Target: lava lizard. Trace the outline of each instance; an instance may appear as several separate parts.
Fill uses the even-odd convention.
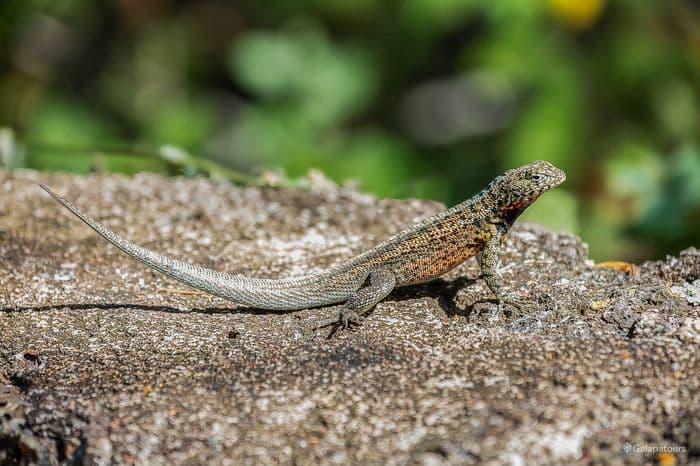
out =
[[[501,304],[516,301],[504,291],[497,271],[500,251],[507,234],[517,217],[543,193],[561,184],[566,178],[564,172],[545,161],[537,161],[508,171],[494,179],[484,190],[466,201],[402,230],[374,247],[327,270],[313,275],[277,279],[255,278],[216,271],[170,258],[139,246],[119,236],[44,185],[39,185],[59,202],[105,239],[139,262],[189,286],[243,305],[268,310],[296,310],[344,302],[337,318],[321,321],[316,328],[333,325],[346,328],[352,323],[360,323],[363,315],[398,287],[430,281],[449,271],[476,254],[485,282]]]

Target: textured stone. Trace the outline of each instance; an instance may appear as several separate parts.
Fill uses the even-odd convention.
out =
[[[533,304],[522,309],[507,307],[499,313],[472,259],[436,282],[399,289],[378,305],[361,328],[326,339],[327,333],[310,330],[316,320],[334,315],[334,307],[279,313],[243,308],[213,297],[192,292],[127,258],[62,209],[37,187],[38,181],[47,184],[126,237],[154,250],[220,270],[270,277],[313,273],[352,255],[392,233],[442,208],[434,202],[380,200],[326,183],[313,183],[311,189],[240,188],[201,179],[167,179],[152,175],[84,177],[17,171],[0,173],[0,380],[0,462],[41,461],[50,463],[231,464],[425,464],[650,463],[656,459],[653,447],[671,447],[678,463],[697,461],[700,388],[698,357],[699,309],[670,289],[697,280],[700,260],[695,250],[640,266],[638,275],[597,267],[587,258],[587,248],[576,236],[526,224],[517,226],[508,239],[502,271],[506,287]]]

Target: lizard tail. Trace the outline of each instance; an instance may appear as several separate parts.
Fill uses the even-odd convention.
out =
[[[329,282],[319,275],[281,279],[273,279],[253,278],[216,271],[165,256],[137,245],[123,238],[44,185],[40,184],[42,189],[106,240],[137,261],[189,286],[246,306],[272,310],[295,310],[335,303],[346,300],[351,291],[332,286],[329,291]]]

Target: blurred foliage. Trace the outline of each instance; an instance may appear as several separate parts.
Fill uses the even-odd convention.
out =
[[[661,256],[700,242],[700,5],[690,0],[552,0],[536,2],[517,0],[405,0],[401,2],[358,0],[235,1],[122,0],[118,2],[6,0],[0,3],[0,163],[5,166],[80,172],[111,171],[130,173],[146,170],[168,174],[205,175],[241,183],[264,182],[263,170],[284,174],[281,179],[295,180],[317,167],[338,181],[357,180],[363,189],[380,195],[430,197],[452,204],[469,197],[502,170],[544,158],[568,171],[568,183],[539,200],[524,216],[555,228],[574,230],[590,243],[594,258],[636,259]]]

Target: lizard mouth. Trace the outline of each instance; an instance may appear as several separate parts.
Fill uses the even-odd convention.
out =
[[[566,175],[564,171],[555,168],[555,170],[550,176],[549,184],[548,182],[542,189],[541,193],[548,191],[562,184],[566,179]],[[533,202],[538,198],[536,197],[532,199]]]
[[[561,184],[565,181],[566,181],[566,175],[564,171],[559,169],[557,169],[557,171],[555,179],[551,187],[555,187]]]
[[[564,171],[548,162],[540,162],[539,176],[544,176],[544,182],[543,188],[541,192],[544,192],[557,186],[563,183],[566,179],[566,175]]]

